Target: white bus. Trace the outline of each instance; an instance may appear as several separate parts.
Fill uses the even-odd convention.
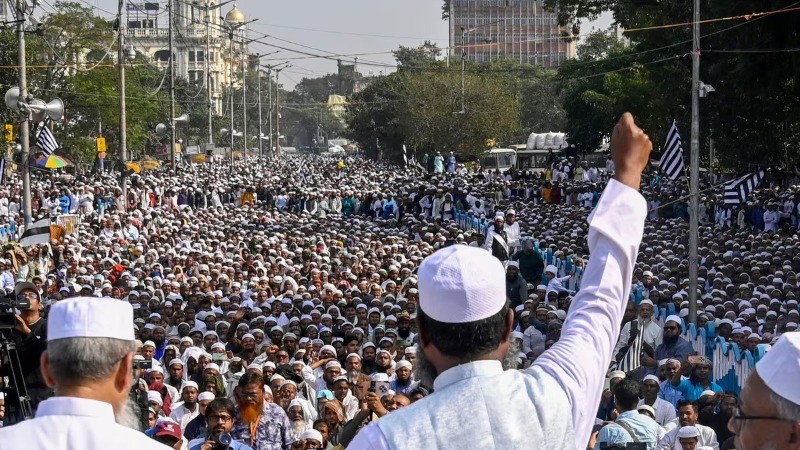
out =
[[[517,153],[516,149],[506,148],[498,148],[489,150],[480,160],[480,163],[483,170],[485,170],[505,172],[516,165]]]

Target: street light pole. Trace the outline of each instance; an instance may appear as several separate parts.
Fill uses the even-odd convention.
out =
[[[30,157],[29,126],[30,114],[28,110],[24,110],[24,114],[21,114],[20,130],[19,130],[21,150],[22,165],[23,193],[23,202],[24,222],[26,226],[30,225],[32,221],[32,210],[29,161]],[[16,4],[15,18],[17,22],[18,52],[19,98],[20,103],[25,102],[28,96],[27,86],[25,28],[26,23],[25,10],[27,6],[25,0],[18,0]]]
[[[123,201],[122,208],[123,212],[127,210],[127,181],[125,164],[127,161],[127,129],[126,106],[126,83],[124,62],[125,62],[124,38],[126,29],[125,22],[123,16],[123,11],[125,0],[119,0],[118,6],[118,88],[120,96],[119,103],[119,156],[121,164],[121,181],[120,179]]]
[[[692,72],[692,113],[691,136],[690,169],[690,207],[691,211],[690,220],[689,247],[689,323],[696,323],[697,308],[698,272],[698,246],[699,220],[698,216],[699,184],[699,106],[700,84],[699,76],[700,64],[700,0],[694,0],[693,29]]]

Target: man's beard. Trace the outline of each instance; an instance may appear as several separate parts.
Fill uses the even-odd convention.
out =
[[[663,341],[664,343],[673,344],[677,341],[679,337],[678,335],[672,336],[668,336],[664,335],[663,337]]]
[[[115,419],[118,424],[141,432],[140,409],[136,401],[127,396],[125,401],[118,412],[115,415]]]
[[[304,431],[305,431],[307,426],[305,421],[303,419],[299,419],[297,420],[291,421],[291,427],[293,434],[298,435]]]
[[[263,410],[263,400],[254,405],[246,404],[248,405],[240,405],[240,412],[241,418],[244,422],[248,424],[252,424],[256,422],[259,418]]]
[[[414,373],[416,379],[420,385],[429,388],[433,388],[433,382],[439,374],[433,365],[427,359],[423,351],[421,346],[418,346],[416,352],[415,369]],[[505,356],[501,362],[504,370],[515,369],[518,367],[517,360],[519,352],[519,346],[516,342],[512,340],[507,351]]]
[[[406,339],[410,336],[411,330],[410,332],[410,328],[399,328],[397,329],[398,333],[398,337],[405,340]]]
[[[352,370],[347,372],[347,377],[349,382],[351,383],[355,383],[358,379],[358,378],[361,373],[360,371],[356,370]]]

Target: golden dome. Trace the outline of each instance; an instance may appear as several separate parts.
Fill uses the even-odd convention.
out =
[[[245,15],[238,8],[236,4],[234,4],[233,8],[226,14],[225,19],[226,24],[234,24],[232,25],[240,24],[245,22]]]

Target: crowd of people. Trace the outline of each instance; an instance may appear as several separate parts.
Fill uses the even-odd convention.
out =
[[[613,330],[611,366],[593,373],[589,385],[605,386],[600,397],[577,400],[568,392],[573,417],[596,417],[590,443],[575,430],[575,447],[605,448],[639,442],[649,449],[734,448],[740,393],[726,392],[713,381],[711,361],[698,355],[682,334],[689,324],[687,239],[684,188],[645,174],[641,190],[648,207],[640,246],[597,253],[598,231],[586,220],[615,172],[613,165],[599,169],[560,160],[548,172],[514,171],[505,174],[457,172],[438,154],[435,173],[352,157],[342,159],[308,155],[265,160],[251,159],[149,171],[129,177],[125,197],[117,174],[36,173],[32,182],[34,216],[75,215],[75,229],[47,245],[18,246],[23,230],[20,186],[11,179],[0,193],[0,239],[4,241],[0,278],[9,297],[21,301],[9,336],[16,344],[29,401],[17,399],[10,359],[1,363],[7,386],[0,416],[5,426],[26,420],[26,402],[38,416],[53,394],[53,378],[77,376],[50,355],[50,369],[42,371],[41,356],[53,341],[47,322],[57,306],[90,297],[117,299],[133,307],[129,325],[110,315],[86,314],[107,328],[131,328],[136,355],[130,363],[136,382],[115,413],[116,421],[174,449],[331,449],[363,444],[369,425],[384,416],[404,417],[408,426],[426,427],[401,410],[447,386],[421,350],[421,290],[424,260],[462,246],[476,248],[502,262],[499,284],[512,314],[508,350],[503,353],[503,367],[534,373],[546,366],[554,373],[591,355],[563,351],[572,340],[562,337],[588,311],[578,299],[593,293],[602,274],[589,270],[588,261],[639,256],[629,267],[632,279],[620,328]],[[710,192],[702,203],[697,326],[745,351],[770,343],[797,330],[800,258],[797,228],[800,207],[793,190],[763,187],[735,214]],[[455,219],[459,210],[485,221],[486,229],[463,229]],[[676,313],[659,326],[652,321],[654,310],[673,305]],[[473,398],[450,400],[469,416]],[[402,431],[381,430],[388,443],[403,439]],[[426,310],[423,316],[439,325],[450,323]],[[582,333],[603,335],[600,331],[587,322]],[[433,426],[459,428],[454,418]]]

